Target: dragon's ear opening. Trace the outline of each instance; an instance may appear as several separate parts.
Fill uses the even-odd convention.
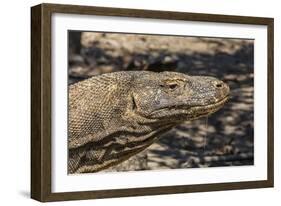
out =
[[[131,98],[131,102],[132,108],[131,106],[133,112],[134,111],[137,109],[137,105],[135,101],[134,95],[132,93]]]

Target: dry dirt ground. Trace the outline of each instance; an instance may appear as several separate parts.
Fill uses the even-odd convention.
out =
[[[82,80],[91,76],[109,72],[125,70],[175,71],[195,75],[205,75],[214,76],[226,82],[230,86],[231,94],[229,102],[219,111],[207,118],[185,123],[176,127],[162,136],[160,140],[141,153],[131,158],[122,164],[110,169],[116,171],[176,168],[207,167],[221,166],[248,165],[253,164],[254,141],[253,136],[253,91],[254,75],[253,71],[254,40],[189,37],[144,35],[83,32],[71,32],[69,36],[69,84]]]

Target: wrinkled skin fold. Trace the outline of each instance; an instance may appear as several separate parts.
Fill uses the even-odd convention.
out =
[[[132,156],[140,152],[155,142],[160,135],[175,126],[185,121],[192,120],[209,115],[220,109],[228,99],[229,93],[229,88],[227,84],[213,77],[203,76],[190,76],[185,74],[173,72],[163,72],[159,73],[144,71],[126,71],[99,75],[69,86],[69,133],[68,144],[69,150],[68,173],[79,173],[96,172],[118,164],[126,160]]]

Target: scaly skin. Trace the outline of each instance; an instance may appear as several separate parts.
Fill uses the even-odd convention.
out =
[[[117,72],[96,76],[69,86],[69,138],[68,142],[69,150],[69,156],[68,173],[79,173],[96,172],[120,163],[126,160],[149,146],[156,141],[160,134],[185,121],[191,120],[210,115],[222,107],[228,98],[229,92],[229,87],[221,81],[213,77],[197,76],[189,76],[181,73],[171,72],[165,72],[157,73],[145,71],[128,71],[124,72]]]

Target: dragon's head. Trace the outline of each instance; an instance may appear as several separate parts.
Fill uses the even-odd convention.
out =
[[[149,72],[144,72],[134,77],[134,85],[131,89],[131,109],[137,114],[148,119],[156,119],[163,123],[166,120],[177,122],[181,121],[192,120],[204,116],[206,116],[216,111],[222,107],[228,98],[229,94],[229,88],[227,84],[213,77],[207,76],[190,76],[185,74],[174,72],[163,72],[159,73]]]

